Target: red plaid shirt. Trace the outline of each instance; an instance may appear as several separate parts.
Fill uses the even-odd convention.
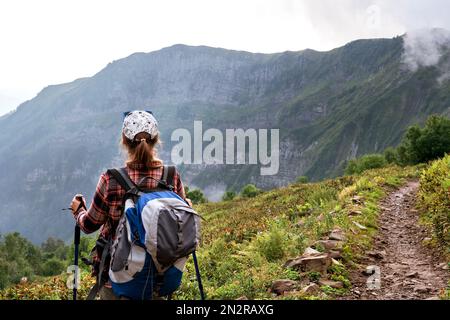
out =
[[[101,227],[100,235],[107,238],[115,228],[122,215],[122,200],[126,191],[109,174],[105,172],[100,177],[92,203],[87,211],[82,209],[74,216],[82,231],[88,234],[96,231]],[[157,179],[161,179],[163,168],[161,162],[155,162],[154,167],[149,169],[142,164],[132,163],[128,163],[126,169],[129,176],[133,182],[137,184],[143,177],[150,176]],[[173,181],[174,192],[185,200],[185,194],[182,182],[178,172],[176,169]],[[157,182],[152,179],[145,179],[144,188],[156,188]]]

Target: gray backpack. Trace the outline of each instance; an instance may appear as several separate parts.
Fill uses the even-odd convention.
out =
[[[175,172],[175,166],[164,166],[161,181],[150,177],[145,177],[136,186],[128,176],[124,168],[108,170],[110,173],[126,191],[126,195],[124,199],[124,213],[117,227],[110,251],[111,257],[109,275],[114,293],[118,296],[133,299],[152,299],[154,294],[160,296],[169,296],[178,288],[181,283],[184,267],[189,255],[193,255],[196,272],[202,300],[204,296],[195,252],[200,242],[200,215],[183,199],[173,191],[173,179]],[[140,186],[148,178],[156,180],[158,184],[157,188],[149,190],[144,189]]]

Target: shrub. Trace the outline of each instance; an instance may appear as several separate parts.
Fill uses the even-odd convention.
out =
[[[421,205],[427,212],[427,217],[431,222],[433,226],[434,232],[438,240],[450,250],[450,165],[450,155],[447,155],[446,157],[440,160],[433,162],[430,167],[422,172],[420,180],[420,193],[419,200]]]
[[[381,168],[387,165],[387,162],[384,156],[380,154],[368,154],[370,155],[365,155],[360,158],[349,161],[345,171],[346,175],[360,174],[367,170],[372,169]]]
[[[245,198],[252,198],[257,196],[257,195],[261,193],[261,190],[256,187],[256,186],[252,184],[247,184],[241,191],[241,196]]]
[[[256,245],[261,255],[265,257],[267,261],[271,262],[275,261],[284,257],[285,253],[284,248],[285,248],[284,243],[284,239],[282,231],[277,228],[274,228],[268,232],[261,235],[256,239]]]
[[[53,276],[61,274],[61,272],[63,272],[65,268],[65,264],[63,261],[53,258],[48,260],[43,264],[42,271],[42,275],[45,276]]]
[[[186,185],[185,189],[185,193],[187,198],[191,200],[193,204],[195,204],[206,203],[207,201],[203,193],[200,189],[196,189],[190,190]]]
[[[297,178],[296,181],[297,183],[304,184],[309,182],[309,178],[306,176],[301,176]]]
[[[384,152],[383,154],[385,159],[387,163],[392,164],[397,164],[398,162],[398,154],[396,149],[392,147],[388,147]]]
[[[226,191],[222,198],[223,201],[229,201],[233,200],[236,196],[236,192],[228,190],[229,191]]]

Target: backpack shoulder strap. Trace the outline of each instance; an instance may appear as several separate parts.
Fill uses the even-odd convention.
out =
[[[119,169],[110,169],[106,171],[114,177],[114,178],[127,192],[136,187],[136,186],[132,180],[131,180],[126,171],[123,167]]]
[[[166,183],[168,186],[172,186],[173,187],[174,178],[176,170],[175,166],[169,166],[165,165],[163,168],[162,181]]]

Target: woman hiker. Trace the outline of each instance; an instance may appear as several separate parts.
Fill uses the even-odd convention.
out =
[[[125,116],[122,128],[122,144],[128,155],[126,163],[126,170],[132,181],[136,184],[143,178],[150,176],[159,180],[163,172],[163,162],[157,156],[156,148],[160,141],[157,121],[151,113],[146,111],[132,111]],[[122,200],[126,191],[106,171],[101,174],[92,202],[88,210],[82,208],[78,210],[80,201],[76,198],[83,195],[77,195],[72,199],[71,207],[74,217],[83,232],[89,234],[94,232],[101,228],[99,238],[108,239],[113,233],[122,215]],[[173,182],[174,192],[187,201],[192,206],[190,200],[186,198],[184,189],[179,173],[175,171]],[[109,300],[119,299],[112,291],[110,282],[106,281],[105,285],[99,291],[100,299]],[[157,182],[153,179],[146,179],[143,188],[153,189],[157,187]],[[93,264],[98,267],[100,259],[99,253],[94,250],[93,255]],[[97,276],[98,271],[107,274],[107,270],[99,271],[94,268],[93,275]]]

